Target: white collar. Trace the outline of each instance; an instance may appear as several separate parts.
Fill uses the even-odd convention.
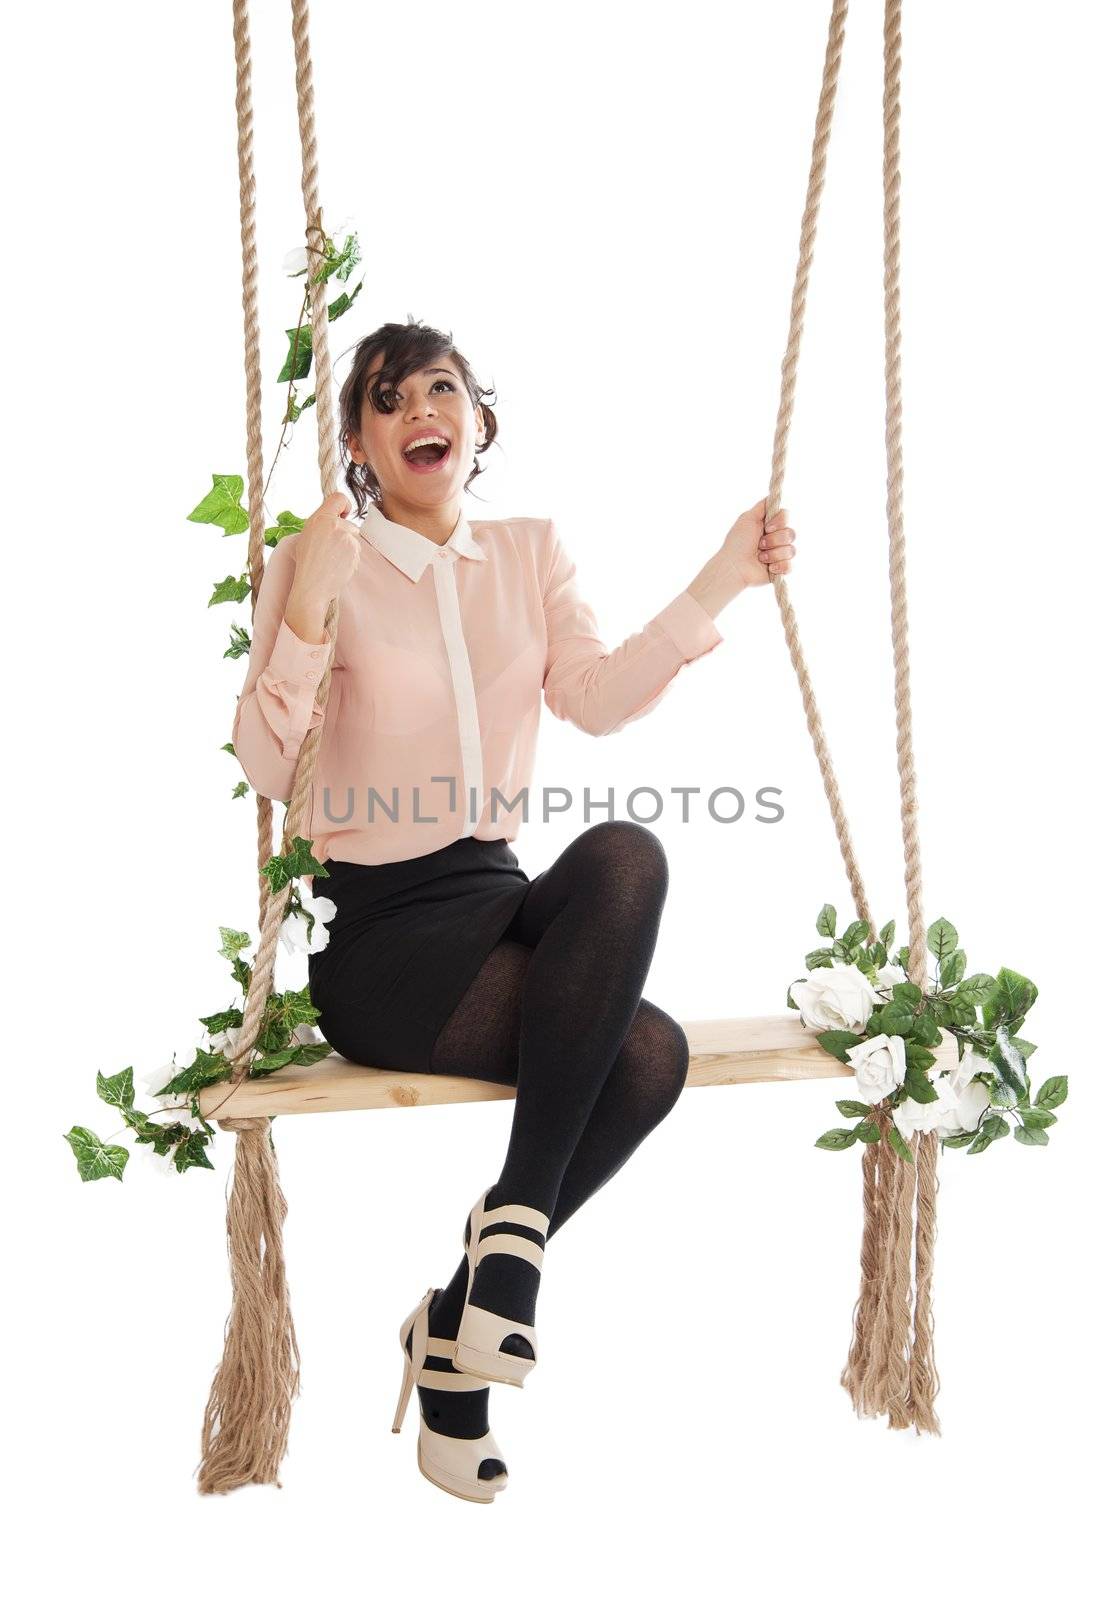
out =
[[[369,504],[360,525],[360,533],[394,565],[413,581],[418,581],[426,567],[432,562],[459,556],[466,556],[479,561],[487,559],[486,552],[477,541],[464,514],[460,513],[455,527],[445,544],[441,545],[415,530],[387,518],[373,499]]]

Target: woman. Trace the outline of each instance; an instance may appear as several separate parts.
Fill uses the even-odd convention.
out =
[[[288,800],[302,738],[323,721],[309,830],[335,912],[328,946],[309,955],[310,992],[324,1037],[352,1062],[515,1084],[515,1110],[503,1168],[466,1218],[466,1253],[446,1288],[429,1290],[400,1327],[405,1369],[395,1431],[415,1381],[420,1405],[419,1467],[436,1484],[467,1499],[490,1501],[508,1478],[488,1421],[489,1380],[521,1384],[536,1360],[535,1307],[546,1240],[619,1168],[675,1103],[686,1080],[689,1047],[682,1027],[642,995],[669,881],[658,837],[633,821],[606,821],[587,828],[531,881],[513,853],[534,760],[540,703],[593,735],[610,733],[654,708],[683,667],[722,642],[713,619],[738,592],[791,569],[795,535],[782,511],[765,527],[763,501],[740,517],[692,582],[637,633],[609,652],[576,583],[574,566],[549,519],[466,522],[461,501],[497,431],[497,418],[464,359],[444,333],[411,322],[384,325],[358,345],[340,399],[344,475],[363,525],[348,520],[349,500],[336,493],[271,553],[257,604],[248,673],[233,724],[234,749],[255,789]],[[313,697],[334,650],[323,623],[331,597],[339,596],[339,623],[327,705],[319,711]]]

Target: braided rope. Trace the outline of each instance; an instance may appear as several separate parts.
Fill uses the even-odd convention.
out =
[[[259,392],[259,333],[255,310],[258,291],[258,261],[255,241],[252,157],[251,92],[238,98],[239,146],[247,163],[241,170],[242,245],[244,254],[246,371],[248,398],[246,420],[250,499],[250,562],[253,616],[263,575],[262,437]],[[213,1119],[230,1100],[237,1086],[247,1078],[250,1058],[273,986],[278,939],[292,887],[289,883],[274,894],[264,874],[260,876],[260,934],[238,1037],[231,1060],[230,1088],[210,1114]],[[319,190],[319,166],[307,0],[291,0],[299,128],[302,154],[302,189],[306,218],[307,251],[320,259],[323,255],[323,232]],[[318,457],[324,497],[338,489],[338,457],[328,333],[327,289],[323,281],[311,283],[311,326],[318,434]],[[323,729],[320,724],[311,728],[302,742],[283,828],[282,851],[288,850],[294,837],[311,829],[313,778]],[[259,866],[271,856],[270,802],[257,795]],[[328,702],[334,656],[332,652],[316,694],[315,705],[322,710]],[[234,0],[235,37],[239,54],[241,28],[247,40],[247,4]],[[329,638],[335,642],[338,623],[338,599],[332,599],[324,623]]]
[[[792,295],[787,346],[782,364],[780,399],[775,429],[766,516],[770,518],[780,509],[786,464],[787,445],[793,414],[798,365],[820,204],[825,182],[827,156],[843,48],[848,0],[833,0],[799,246],[798,261]],[[868,922],[873,937],[875,927],[826,739],[823,724],[803,651],[794,609],[783,574],[773,573],[772,582],[789,651],[801,693],[808,726],[858,916]]]

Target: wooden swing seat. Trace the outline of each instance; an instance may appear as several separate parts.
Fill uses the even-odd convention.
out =
[[[229,1099],[227,1111],[235,1118],[421,1106],[515,1098],[516,1087],[463,1077],[398,1071],[355,1064],[335,1053],[310,1066],[284,1068],[269,1076],[243,1081]],[[854,1077],[853,1069],[837,1060],[818,1044],[793,1011],[781,1015],[684,1023],[690,1047],[690,1063],[687,1087]],[[198,1103],[204,1115],[212,1115],[227,1095],[227,1085],[218,1083],[201,1090]],[[944,1066],[954,1065],[958,1055],[952,1036],[933,1052]]]

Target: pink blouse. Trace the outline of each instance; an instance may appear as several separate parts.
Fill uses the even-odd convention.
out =
[[[426,855],[461,837],[514,840],[529,801],[542,698],[553,714],[596,736],[611,733],[654,709],[685,664],[713,649],[724,638],[703,606],[685,589],[626,641],[609,650],[601,640],[595,616],[578,589],[574,565],[549,519],[519,518],[469,523],[463,514],[444,546],[387,518],[373,501],[357,529],[364,545],[356,572],[342,591],[328,704],[322,713],[313,701],[334,644],[301,641],[284,620],[299,535],[285,536],[269,555],[257,603],[248,668],[233,724],[233,748],[253,789],[273,799],[288,801],[301,742],[310,728],[324,722],[304,836],[314,839],[314,856],[375,864]]]

